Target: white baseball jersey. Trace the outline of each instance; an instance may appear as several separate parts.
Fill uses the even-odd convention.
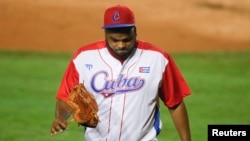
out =
[[[159,100],[160,98],[167,107],[172,107],[180,103],[184,97],[190,94],[190,90],[180,72],[171,57],[161,49],[149,43],[137,40],[137,45],[135,53],[122,62],[111,54],[104,41],[100,41],[80,48],[71,59],[63,78],[56,97],[65,100],[68,96],[71,89],[78,83],[84,83],[84,84],[88,91],[92,92],[98,104],[99,108],[98,114],[100,121],[96,128],[86,128],[84,133],[87,141],[157,141],[156,137],[160,132],[161,128],[161,124],[159,108]]]

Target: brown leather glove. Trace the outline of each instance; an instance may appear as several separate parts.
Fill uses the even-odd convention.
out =
[[[70,110],[74,120],[79,124],[77,125],[82,125],[88,127],[92,127],[92,128],[96,127],[98,122],[99,122],[99,118],[97,114],[98,110],[98,106],[96,101],[94,97],[91,93],[86,90],[85,86],[81,83],[79,83],[73,88],[67,100],[65,101],[68,106]]]

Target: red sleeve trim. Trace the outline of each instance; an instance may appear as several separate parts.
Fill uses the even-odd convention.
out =
[[[78,84],[79,79],[79,75],[72,60],[71,60],[65,72],[60,85],[56,96],[57,99],[66,100],[68,98],[69,94],[74,86],[77,84]]]
[[[164,73],[163,72],[162,86],[160,89],[160,97],[164,103],[167,107],[173,107],[179,104],[183,99],[185,97],[191,94],[191,91],[178,68],[172,58],[168,55],[167,56],[169,62],[166,66]]]

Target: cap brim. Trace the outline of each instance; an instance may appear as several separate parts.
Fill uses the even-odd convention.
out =
[[[121,24],[117,25],[111,25],[101,27],[104,29],[119,28],[128,27],[132,27],[136,25],[134,24]]]

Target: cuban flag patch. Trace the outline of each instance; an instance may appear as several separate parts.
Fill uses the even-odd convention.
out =
[[[139,73],[150,73],[150,67],[139,67]]]

